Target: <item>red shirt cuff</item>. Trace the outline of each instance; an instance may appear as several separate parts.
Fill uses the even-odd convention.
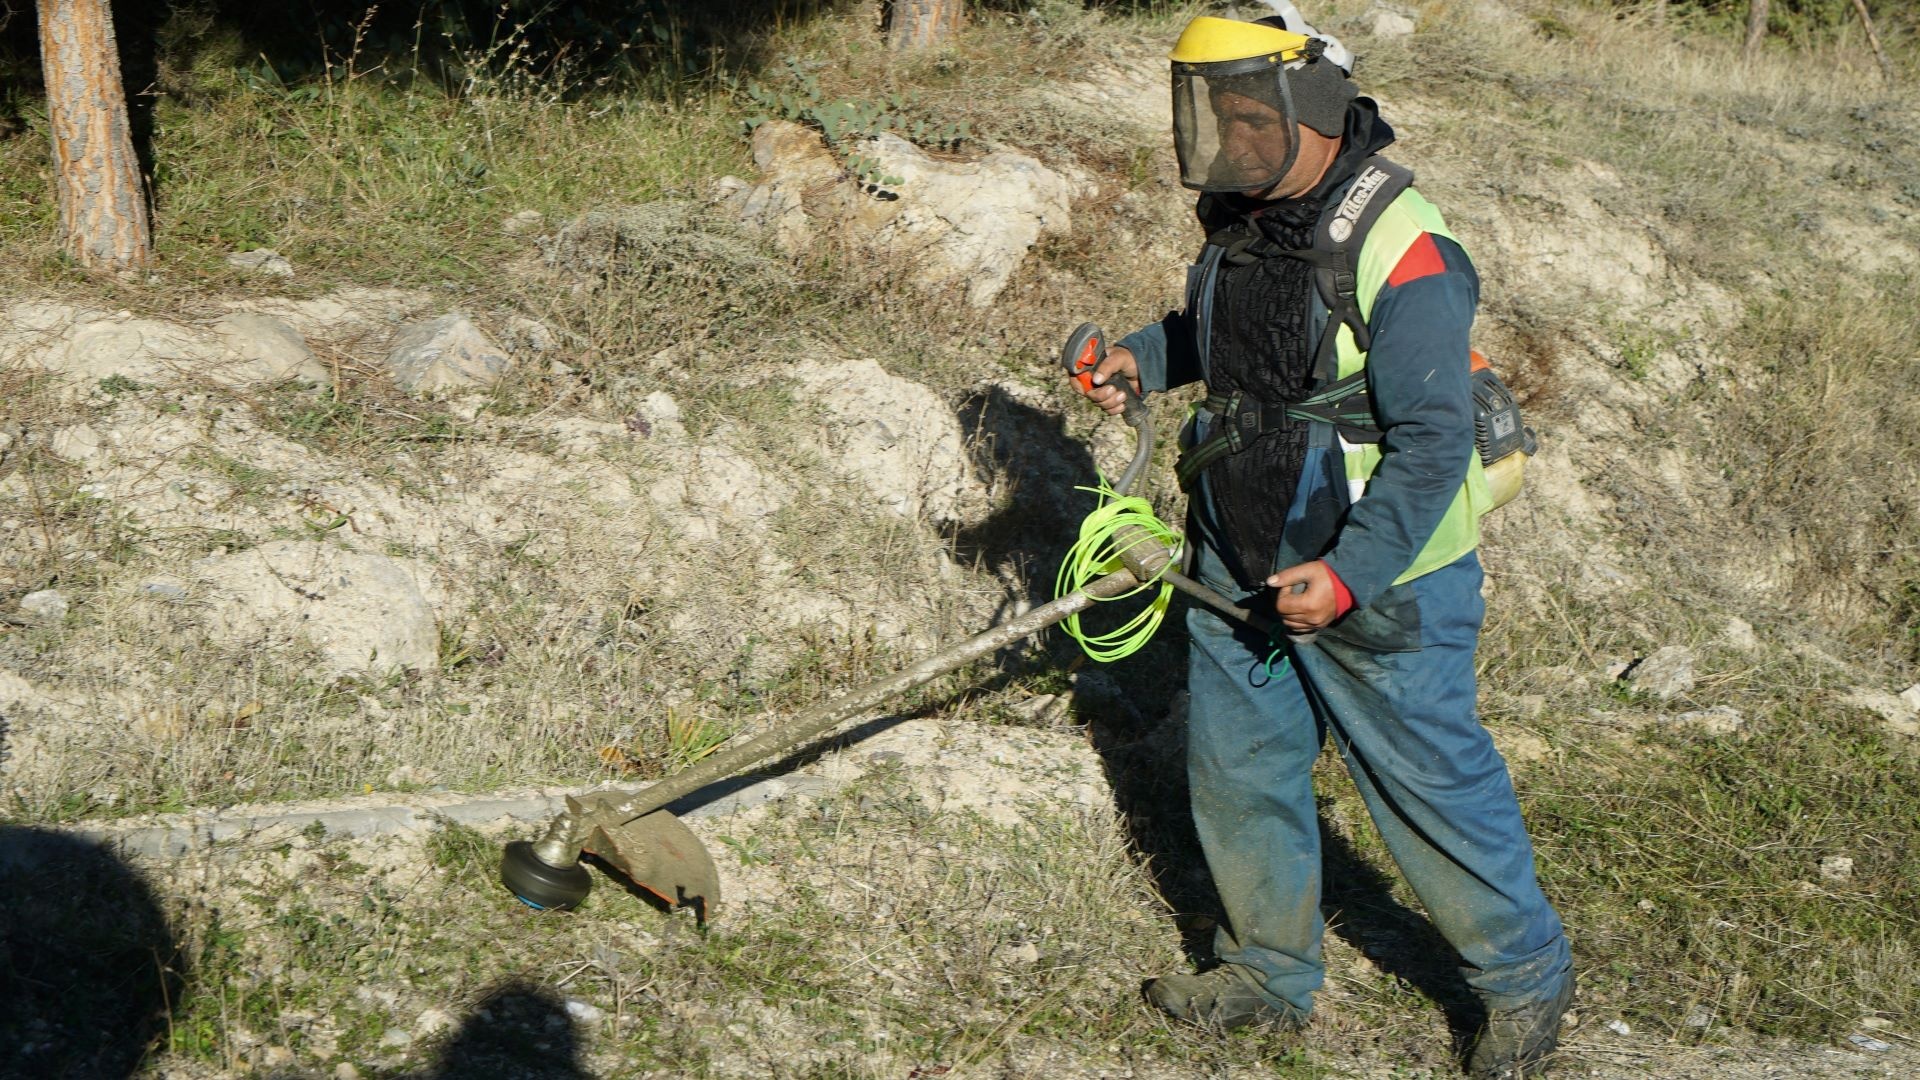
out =
[[[1335,618],[1339,618],[1343,616],[1354,607],[1354,602],[1351,592],[1330,565],[1321,560],[1321,565],[1325,567],[1335,594],[1336,607]]]

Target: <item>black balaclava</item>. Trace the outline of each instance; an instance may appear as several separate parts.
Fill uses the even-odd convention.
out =
[[[1346,122],[1347,105],[1359,94],[1346,72],[1337,64],[1317,54],[1302,66],[1287,69],[1287,77],[1297,121],[1327,137],[1342,135]],[[1257,24],[1292,32],[1279,15],[1257,20]]]
[[[1344,133],[1348,103],[1358,96],[1357,88],[1341,69],[1332,62],[1320,57],[1286,73],[1298,122],[1326,137],[1335,137]]]

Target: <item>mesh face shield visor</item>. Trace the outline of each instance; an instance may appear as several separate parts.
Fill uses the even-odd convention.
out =
[[[1293,165],[1299,149],[1297,120],[1282,59],[1277,54],[1211,63],[1174,63],[1172,67],[1175,147],[1183,186],[1205,192],[1262,192],[1279,182]]]

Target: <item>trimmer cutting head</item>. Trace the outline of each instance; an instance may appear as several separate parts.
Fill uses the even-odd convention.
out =
[[[685,824],[666,810],[658,810],[619,825],[596,825],[584,849],[626,878],[628,882],[668,907],[691,907],[700,921],[705,922],[721,899],[717,870],[705,846]]]
[[[609,818],[589,819],[585,845],[578,850],[633,888],[666,908],[690,907],[704,924],[719,901],[720,891],[715,864],[698,838],[670,812],[656,810],[624,822],[609,824]],[[505,846],[500,879],[523,903],[540,910],[571,910],[586,898],[593,878],[580,859],[559,867],[541,855],[542,844],[518,840]],[[574,804],[576,813],[588,814],[586,807]]]

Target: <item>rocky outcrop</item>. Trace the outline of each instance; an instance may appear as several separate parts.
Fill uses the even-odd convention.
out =
[[[331,372],[317,357],[309,341],[310,335],[363,334],[367,309],[350,296],[343,300],[325,298],[293,304],[262,305],[271,311],[234,310],[209,324],[138,316],[129,311],[105,312],[52,301],[28,300],[0,308],[0,365],[17,364],[56,376],[68,397],[83,397],[103,387],[120,390],[211,381],[229,387],[263,386],[292,380],[312,386],[331,382]]]
[[[1686,646],[1664,646],[1628,667],[1621,678],[1633,688],[1661,700],[1667,700],[1690,692],[1696,684],[1694,652]]]
[[[793,368],[800,398],[818,405],[831,418],[824,432],[830,465],[861,486],[873,501],[893,514],[946,526],[984,510],[988,498],[984,487],[974,476],[966,450],[966,437],[951,407],[925,385],[889,374],[874,361],[865,359],[827,363],[808,361]]]
[[[217,321],[212,329],[224,346],[229,364],[222,373],[230,380],[241,382],[273,383],[292,379],[313,386],[329,382],[329,374],[300,333],[287,323],[271,316],[246,312],[234,312]]]
[[[438,392],[485,388],[497,382],[511,365],[511,358],[466,316],[457,312],[406,327],[394,340],[385,362],[397,385],[411,392]]]
[[[866,180],[854,175],[829,152],[810,128],[775,120],[755,129],[752,148],[764,180],[737,198],[743,221],[765,228],[780,247],[794,254],[823,239],[842,242],[873,257],[895,260],[909,280],[931,288],[959,287],[973,306],[986,306],[999,295],[1033,246],[1044,236],[1065,235],[1070,229],[1071,182],[1026,153],[1000,148],[971,163],[936,159],[890,132],[877,136],[859,149],[859,156],[873,165]],[[867,181],[883,178],[884,188]]]
[[[241,552],[203,560],[192,568],[208,604],[203,628],[212,640],[240,649],[308,644],[320,655],[324,674],[383,673],[397,668],[430,671],[437,667],[439,639],[435,615],[414,577],[399,561],[380,555],[356,552],[315,541],[277,541]]]
[[[176,323],[135,317],[130,311],[107,313],[54,302],[28,301],[11,305],[0,319],[0,363],[19,362],[61,378],[71,389],[85,394],[106,379],[140,384],[171,381],[183,375],[202,371],[215,364],[220,353],[218,345],[204,332]]]

